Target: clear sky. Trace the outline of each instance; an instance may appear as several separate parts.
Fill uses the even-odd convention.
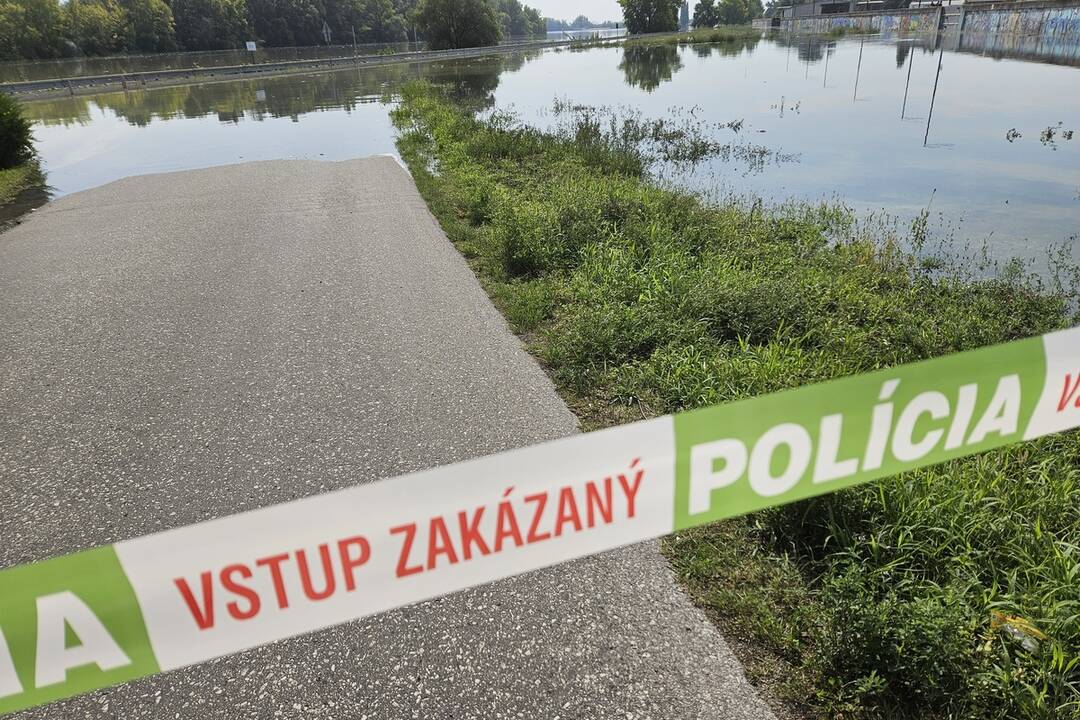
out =
[[[584,15],[595,21],[613,20],[621,22],[622,18],[621,9],[616,0],[523,0],[524,4],[538,9],[542,16],[570,21],[579,15]]]

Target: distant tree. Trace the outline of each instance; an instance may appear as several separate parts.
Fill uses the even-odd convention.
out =
[[[546,34],[546,27],[538,11],[522,4],[519,0],[492,0],[503,36],[508,37],[516,37]]]
[[[73,42],[80,52],[90,55],[100,55],[123,52],[129,47],[129,29],[127,15],[120,5],[110,0],[69,0],[64,7],[64,34]]]
[[[673,31],[677,29],[678,21],[678,11],[682,0],[619,0],[627,30],[630,34]]]
[[[176,49],[175,26],[171,8],[164,0],[118,0],[126,15],[127,49],[140,52],[148,52],[171,51]]]
[[[416,12],[416,24],[432,50],[496,45],[501,38],[501,32],[494,7],[488,0],[421,0]]]
[[[350,42],[352,29],[355,28],[358,40],[362,42],[394,42],[406,39],[407,25],[403,11],[390,0],[327,0],[328,12],[333,19],[329,20],[329,25],[343,42]]]
[[[58,0],[0,0],[0,60],[35,59],[55,57],[64,51],[62,12]]]
[[[171,5],[174,18],[177,43],[185,50],[216,50],[240,47],[245,40],[252,39],[244,0],[172,0]]]
[[[541,36],[546,34],[546,27],[543,18],[538,10],[531,7],[525,6],[524,11],[526,18],[526,34],[534,36]]]
[[[326,20],[326,8],[321,0],[247,0],[246,6],[254,34],[270,46],[314,45],[326,43],[323,34],[323,25]]]
[[[714,0],[701,0],[694,6],[693,27],[698,28],[712,28],[719,24],[719,19]]]
[[[748,24],[751,20],[764,14],[760,0],[719,0],[717,11],[720,24],[731,25]]]

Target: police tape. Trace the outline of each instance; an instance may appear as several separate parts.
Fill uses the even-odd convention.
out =
[[[0,712],[14,711],[210,659],[679,530],[1080,426],[1080,328],[843,379],[585,434],[299,500],[0,571]]]

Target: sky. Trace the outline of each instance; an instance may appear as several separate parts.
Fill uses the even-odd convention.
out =
[[[616,0],[523,0],[524,4],[538,9],[542,16],[571,21],[579,15],[584,15],[595,21],[613,20],[621,22],[622,18],[621,9]]]

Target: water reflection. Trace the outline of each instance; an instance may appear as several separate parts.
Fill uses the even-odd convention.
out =
[[[1055,37],[1048,39],[1041,35],[982,32],[966,29],[961,33],[949,33],[944,36],[943,41],[947,50],[977,54],[998,59],[1016,59],[1062,65],[1080,66],[1080,43],[1077,38]]]
[[[269,118],[288,118],[297,123],[304,114],[322,110],[354,111],[358,105],[378,102],[384,92],[395,89],[411,79],[436,77],[440,83],[448,85],[455,97],[477,107],[490,107],[494,102],[493,95],[502,73],[519,70],[526,62],[538,56],[538,51],[480,58],[454,63],[384,65],[350,71],[133,90],[90,96],[78,96],[26,103],[26,115],[41,126],[89,125],[94,119],[93,109],[104,110],[134,126],[146,127],[156,120],[191,119],[214,117],[220,122],[236,124],[243,120],[262,121]]]
[[[679,49],[673,45],[659,45],[655,46],[631,46],[623,48],[621,61],[618,67],[623,73],[626,83],[637,87],[647,92],[653,92],[661,83],[671,81],[675,73],[683,67]]]
[[[696,56],[706,58],[713,55],[730,57],[739,55],[745,52],[752,52],[762,39],[761,37],[749,37],[740,39],[722,42],[693,44],[689,46]]]
[[[425,64],[389,65],[316,74],[112,93],[28,103],[50,182],[63,194],[135,174],[259,159],[286,158],[341,159],[395,151],[394,133],[381,100],[410,79],[423,78],[449,85],[453,95],[475,108],[510,107],[527,122],[546,128],[553,122],[551,106],[556,97],[576,104],[635,107],[645,119],[678,117],[679,108],[713,127],[739,125],[736,143],[767,148],[773,157],[799,157],[799,162],[770,163],[759,173],[749,173],[739,157],[717,157],[690,169],[665,174],[665,179],[707,194],[751,194],[771,200],[839,198],[856,209],[910,218],[930,206],[948,242],[977,244],[988,238],[1002,255],[1039,255],[1048,243],[1071,242],[1080,229],[1080,141],[1069,132],[1080,127],[1080,72],[1072,67],[984,57],[970,41],[922,35],[894,40],[786,36],[704,45],[592,48],[578,52],[535,52]],[[1069,57],[1048,45],[1023,49],[1052,58]],[[995,52],[1010,45],[998,40]]]

